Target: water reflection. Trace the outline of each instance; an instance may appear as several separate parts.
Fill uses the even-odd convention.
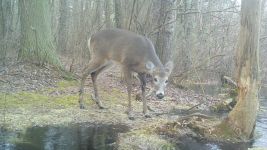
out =
[[[177,147],[181,150],[248,150],[249,147],[251,147],[251,143],[231,143],[215,142],[211,142],[203,140],[197,139],[190,137],[186,136],[188,137],[184,137],[180,138],[180,140],[181,142],[177,144]]]
[[[118,134],[119,133],[128,131],[128,127],[124,125],[93,125],[79,124],[77,125],[73,125],[65,127],[50,127],[52,126],[44,127],[38,127],[30,128],[22,135],[17,134],[16,137],[19,140],[11,145],[12,141],[2,143],[2,146],[0,146],[0,149],[7,150],[110,150],[115,148],[115,144]]]
[[[256,126],[255,130],[255,134],[256,138],[253,144],[253,147],[267,147],[267,88],[265,87],[266,88],[262,88],[259,95],[260,99],[260,106],[258,114]]]

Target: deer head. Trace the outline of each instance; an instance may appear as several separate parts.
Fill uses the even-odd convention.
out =
[[[149,61],[146,63],[146,67],[149,71],[149,72],[153,79],[152,84],[153,82],[153,85],[154,91],[158,99],[160,99],[164,98],[164,94],[165,88],[168,83],[168,79],[172,71],[173,67],[173,62],[170,61],[166,63],[162,68],[162,66],[160,67],[155,66],[151,61]]]

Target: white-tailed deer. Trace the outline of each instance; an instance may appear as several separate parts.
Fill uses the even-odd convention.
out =
[[[107,30],[104,30],[92,35],[88,42],[89,50],[90,48],[91,59],[82,77],[80,91],[79,104],[81,109],[85,108],[83,103],[84,87],[84,83],[88,75],[90,74],[93,82],[94,94],[93,98],[98,106],[100,108],[104,108],[99,98],[97,86],[96,81],[98,75],[104,70],[110,66],[114,62],[116,62],[122,66],[122,71],[123,71],[127,86],[128,98],[128,110],[127,110],[129,119],[134,119],[132,113],[131,98],[132,82],[132,74],[133,72],[137,73],[141,83],[142,96],[143,104],[143,112],[146,117],[150,117],[147,112],[147,101],[145,96],[146,78],[145,80],[146,74],[150,74],[153,78],[153,84],[156,95],[161,100],[164,96],[164,91],[166,86],[168,82],[168,78],[173,68],[173,63],[169,62],[163,65],[160,60],[156,54],[154,47],[151,41],[145,37],[141,36],[129,31],[118,29],[111,29]]]

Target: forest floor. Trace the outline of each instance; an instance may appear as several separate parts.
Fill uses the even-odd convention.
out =
[[[75,80],[67,80],[57,71],[51,67],[40,67],[28,63],[14,62],[4,67],[0,68],[0,118],[1,128],[8,130],[17,131],[26,129],[27,127],[53,125],[63,125],[86,122],[90,123],[119,124],[125,124],[130,127],[131,132],[121,136],[121,142],[126,143],[126,147],[121,149],[125,149],[129,143],[133,145],[134,138],[138,144],[138,141],[146,139],[144,147],[149,143],[164,145],[168,145],[170,143],[157,135],[161,132],[163,132],[161,127],[166,126],[171,122],[173,122],[172,126],[182,126],[190,124],[185,122],[179,125],[174,123],[184,114],[189,114],[193,112],[207,112],[211,106],[221,101],[220,98],[202,94],[198,94],[191,90],[179,89],[170,83],[166,90],[166,97],[162,100],[158,100],[152,96],[148,100],[148,105],[155,111],[150,113],[152,118],[145,118],[142,113],[142,103],[137,96],[140,91],[138,80],[135,80],[133,84],[134,87],[132,97],[135,120],[129,120],[125,112],[127,108],[127,95],[125,86],[122,80],[120,70],[118,66],[113,67],[99,76],[98,80],[99,94],[106,109],[99,109],[91,98],[92,88],[91,77],[87,78],[85,91],[86,95],[85,103],[87,107],[83,110],[79,109],[78,105],[79,81]],[[187,110],[201,103],[202,104],[187,112]],[[198,120],[200,123],[204,120]],[[148,147],[152,148],[153,144]],[[157,129],[157,133],[153,130]]]

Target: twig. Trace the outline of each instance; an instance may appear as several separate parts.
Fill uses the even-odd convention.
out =
[[[196,105],[195,105],[185,111],[190,111],[195,108],[207,102],[204,102],[206,101],[200,103]]]
[[[210,119],[214,118],[214,117],[199,113],[195,113],[191,114],[182,116],[178,119],[179,121],[192,117],[197,116],[195,117],[200,117],[206,119]]]

